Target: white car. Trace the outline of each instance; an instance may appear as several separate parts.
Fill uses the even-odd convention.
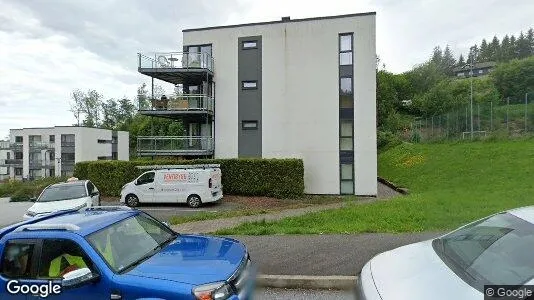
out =
[[[23,216],[23,219],[26,220],[40,215],[63,210],[78,209],[100,205],[100,195],[98,190],[92,182],[88,180],[68,180],[70,181],[50,185],[44,189],[34,203]]]
[[[386,300],[397,299],[424,300],[429,299],[438,300],[453,299],[457,300],[484,299],[484,295],[495,296],[508,295],[510,290],[492,287],[487,285],[508,285],[518,287],[534,284],[534,259],[531,251],[534,247],[534,205],[507,211],[476,221],[438,238],[405,246],[377,255],[364,266],[358,279],[356,289],[356,298],[360,300]]]
[[[221,180],[221,170],[215,165],[208,165],[204,166],[198,165],[193,165],[189,166],[173,166],[172,168],[151,170],[142,174],[136,179],[124,185],[121,191],[121,202],[131,207],[135,207],[142,203],[187,203],[190,207],[195,208],[200,207],[203,203],[214,202],[222,199],[223,195]]]

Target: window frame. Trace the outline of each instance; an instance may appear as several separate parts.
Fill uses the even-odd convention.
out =
[[[19,167],[15,168],[14,167],[14,172],[15,176],[23,176],[23,168],[17,168]],[[17,174],[17,171],[20,171],[20,174]]]
[[[23,136],[15,136],[15,143],[23,143]],[[20,142],[19,140],[20,138]]]
[[[247,41],[242,41],[241,47],[243,51],[244,50],[258,49],[258,41],[256,40],[245,40]],[[254,46],[244,46],[249,43],[254,43]]]
[[[28,244],[34,246],[31,258],[32,259],[27,261],[30,262],[31,260],[30,273],[30,278],[22,277],[10,277],[4,273],[4,268],[5,264],[3,263],[0,264],[0,276],[10,279],[33,280],[37,279],[37,275],[40,264],[40,260],[37,259],[40,255],[42,244],[40,243],[40,239],[34,239],[36,238],[28,239],[15,238],[5,241],[4,246],[0,255],[0,260],[3,262],[7,247],[11,243]]]
[[[242,90],[257,90],[258,88],[258,80],[244,80],[242,81],[241,82],[241,86]],[[254,87],[246,87],[245,84],[247,83],[253,83],[255,84]]]
[[[259,128],[259,121],[257,120],[242,120],[241,122],[241,126],[242,130],[258,130]],[[254,123],[255,125],[255,127],[246,127],[245,125],[246,123],[250,123],[250,124]]]

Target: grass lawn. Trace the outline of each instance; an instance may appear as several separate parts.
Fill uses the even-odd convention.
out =
[[[359,205],[355,204],[341,209],[320,212],[273,222],[260,222],[246,223],[236,228],[218,232],[218,234],[240,234],[259,235],[263,234],[346,233],[385,232],[414,232],[453,229],[465,223],[490,214],[511,208],[529,205],[534,205],[534,138],[521,140],[464,142],[427,144],[404,144],[391,149],[379,155],[379,174],[398,185],[409,188],[411,195],[395,198],[391,200]]]
[[[238,209],[214,212],[200,212],[193,215],[183,216],[172,216],[169,222],[174,225],[190,222],[243,216],[258,215],[290,209],[307,207],[315,205],[328,204],[354,200],[354,197],[346,196],[306,196],[296,199],[279,199],[267,197],[226,196],[223,201],[231,202],[237,206]]]

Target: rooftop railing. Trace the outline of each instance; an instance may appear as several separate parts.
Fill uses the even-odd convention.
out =
[[[184,94],[165,99],[147,99],[139,98],[139,110],[157,110],[180,111],[213,111],[214,101],[213,97],[206,95],[202,95]]]
[[[165,69],[207,69],[213,72],[214,62],[213,58],[209,53],[197,52],[158,52],[154,53],[138,53],[138,68]]]
[[[191,154],[208,154],[214,150],[214,146],[213,137],[203,136],[142,136],[137,138],[137,152],[140,154],[168,155],[169,154],[182,154],[186,155]]]

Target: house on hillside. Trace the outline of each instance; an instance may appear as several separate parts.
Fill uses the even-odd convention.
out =
[[[472,69],[474,77],[481,76],[489,74],[496,65],[496,62],[481,62],[479,63],[475,63],[473,69]],[[469,65],[466,65],[462,67],[453,68],[454,76],[459,77],[470,77],[470,75],[471,69]]]
[[[375,38],[376,12],[298,19],[286,17],[276,21],[190,29],[183,30],[183,49],[179,52],[138,53],[138,72],[174,85],[177,93],[139,103],[139,113],[149,116],[170,118],[183,122],[186,132],[185,136],[172,136],[168,137],[150,136],[138,137],[137,155],[142,156],[179,156],[185,158],[302,158],[304,163],[305,192],[311,194],[377,195],[376,92],[376,57]]]

